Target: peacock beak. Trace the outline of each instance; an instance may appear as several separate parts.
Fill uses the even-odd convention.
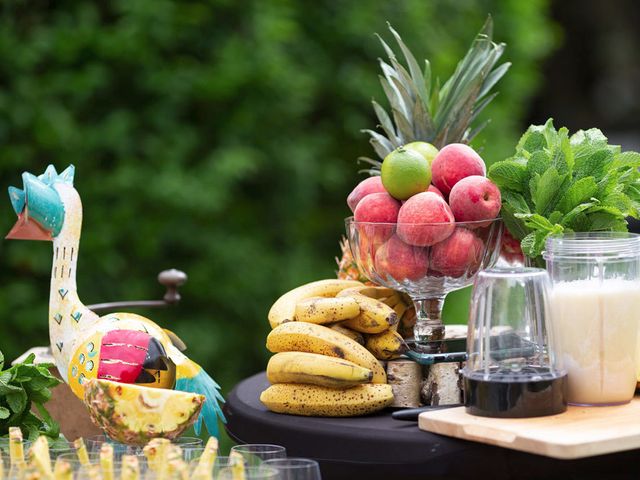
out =
[[[52,241],[52,234],[41,226],[38,222],[29,216],[26,207],[18,216],[17,222],[6,236],[5,239],[28,240],[33,240]]]

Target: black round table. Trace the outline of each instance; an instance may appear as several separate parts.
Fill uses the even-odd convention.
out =
[[[237,443],[272,443],[285,446],[289,456],[313,458],[320,462],[323,480],[344,479],[356,480],[361,479],[463,479],[467,478],[496,480],[521,478],[528,479],[640,479],[640,450],[631,451],[577,460],[559,460],[442,436],[421,431],[416,423],[393,420],[388,411],[364,417],[339,418],[299,417],[268,412],[259,400],[259,394],[270,385],[263,372],[246,379],[237,385],[228,396],[225,411],[228,420],[226,431]]]

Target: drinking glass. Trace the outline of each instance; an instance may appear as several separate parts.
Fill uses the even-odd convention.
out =
[[[244,468],[244,480],[278,480],[281,478],[277,469],[263,465],[258,466],[249,466]],[[213,480],[237,480],[238,477],[236,476],[231,468],[226,468],[221,470],[218,474],[213,476]]]
[[[303,458],[285,458],[283,459],[274,459],[266,460],[262,465],[273,467],[279,471],[280,475],[280,480],[321,480],[321,475],[319,465],[315,460]]]
[[[235,480],[233,466],[238,464],[240,460],[235,456],[222,456],[216,458],[212,468],[211,477],[214,480]],[[279,474],[277,469],[264,465],[250,465],[245,467],[245,480],[280,479]],[[191,461],[191,472],[193,473],[197,465],[197,461]]]
[[[429,223],[423,224],[358,222],[350,217],[345,220],[346,232],[353,257],[360,271],[373,282],[408,294],[414,302],[416,313],[414,336],[417,347],[424,352],[438,352],[444,336],[445,327],[440,319],[445,297],[450,292],[471,285],[478,272],[495,264],[499,256],[502,231],[502,222],[500,218],[471,222]],[[403,239],[413,241],[407,244]]]
[[[236,445],[231,448],[231,452],[236,452],[243,457],[246,465],[251,466],[256,466],[269,459],[277,459],[286,458],[286,451],[285,447],[271,444],[244,444],[242,445]]]
[[[474,282],[469,319],[467,345],[467,362],[463,371],[466,412],[476,415],[496,417],[529,417],[556,414],[566,410],[565,387],[566,373],[562,366],[562,357],[558,351],[558,343],[553,324],[550,296],[551,284],[547,273],[544,269],[519,267],[521,268],[497,268],[481,271]]]

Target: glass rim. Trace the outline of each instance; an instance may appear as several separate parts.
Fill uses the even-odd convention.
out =
[[[565,258],[570,259],[574,258],[585,259],[589,257],[598,258],[622,258],[640,256],[640,235],[632,232],[569,232],[549,236],[545,242],[545,249],[542,253],[544,260],[552,260],[556,258]]]
[[[240,444],[232,446],[231,450],[234,450],[255,447],[269,447],[274,449],[275,450],[280,451],[285,450],[286,452],[286,447],[279,445],[273,444],[269,444],[254,443],[250,444]]]
[[[525,278],[548,277],[548,273],[545,269],[534,267],[494,267],[487,269],[481,270],[477,273],[479,279],[481,277],[494,278]]]
[[[344,219],[345,225],[368,226],[395,226],[399,225],[415,227],[418,226],[436,226],[440,227],[444,225],[465,226],[467,225],[474,226],[478,225],[487,226],[498,221],[502,220],[502,217],[497,217],[489,219],[470,221],[437,222],[417,223],[395,222],[361,222],[355,221],[354,216],[349,216]]]
[[[289,457],[285,458],[266,459],[263,464],[276,466],[281,469],[293,469],[298,468],[302,466],[318,466],[319,468],[319,463],[315,460],[307,458],[299,457]],[[287,462],[298,462],[298,464],[293,463],[287,464]]]

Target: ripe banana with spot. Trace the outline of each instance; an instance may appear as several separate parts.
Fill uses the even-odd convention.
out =
[[[268,381],[273,384],[284,383],[297,383],[310,384],[332,388],[343,389],[371,382],[373,375],[372,371],[347,360],[306,352],[280,352],[271,357],[266,370]]]
[[[398,322],[398,316],[392,308],[378,300],[362,295],[354,295],[353,297],[359,304],[361,312],[358,316],[344,321],[344,326],[362,333],[374,334],[383,332]]]
[[[372,383],[386,383],[386,373],[378,361],[366,348],[344,335],[325,326],[303,322],[287,322],[276,327],[268,335],[266,345],[267,349],[274,353],[293,351],[315,353],[344,359],[371,370],[373,374]]]
[[[361,345],[365,345],[365,340],[363,334],[350,329],[342,325],[342,322],[341,322],[330,325],[329,328],[346,336],[355,341]]]
[[[407,348],[400,334],[393,330],[388,330],[382,333],[373,335],[368,335],[366,341],[365,346],[378,360],[391,360],[396,358],[406,352]]]
[[[260,397],[261,402],[271,411],[279,413],[308,416],[323,416],[340,417],[364,415],[377,411],[390,405],[393,401],[393,394],[391,386],[386,384],[367,384],[354,387],[344,390],[338,390],[314,385],[292,384],[276,384],[263,391]]]
[[[295,321],[295,311],[297,303],[311,297],[334,297],[341,291],[347,288],[362,286],[361,282],[348,280],[332,279],[327,279],[309,283],[296,288],[282,295],[272,306],[268,315],[268,319],[272,328],[274,328],[283,323]]]
[[[397,292],[390,288],[378,286],[369,286],[360,284],[361,285],[348,288],[343,290],[336,295],[338,297],[354,295],[357,294],[366,296],[371,298],[380,299],[392,296]]]
[[[357,301],[352,297],[342,297],[338,298],[334,297],[327,298],[321,297],[311,297],[297,303],[295,309],[295,320],[309,323],[324,324],[332,323],[355,317],[360,314],[360,307]]]

